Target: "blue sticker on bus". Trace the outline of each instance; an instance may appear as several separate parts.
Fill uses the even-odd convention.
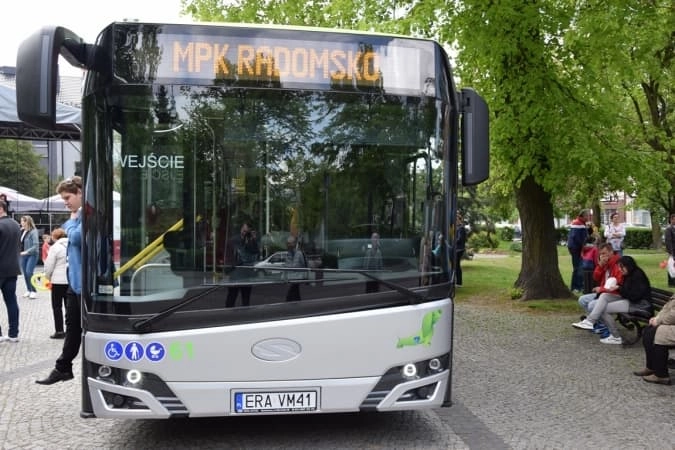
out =
[[[158,362],[162,360],[166,354],[164,346],[160,343],[156,342],[152,342],[147,346],[146,351],[146,358],[153,362]]]
[[[127,359],[133,362],[136,362],[142,359],[144,355],[144,349],[142,345],[138,342],[133,341],[127,344],[125,348],[125,355]]]
[[[123,355],[123,347],[121,343],[117,341],[110,341],[106,344],[104,352],[107,359],[113,361],[118,361]]]

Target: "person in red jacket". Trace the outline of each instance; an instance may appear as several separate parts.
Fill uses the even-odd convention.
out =
[[[597,256],[598,262],[593,271],[593,278],[595,286],[590,294],[581,295],[578,301],[580,305],[586,313],[590,313],[594,307],[593,302],[598,299],[600,294],[607,291],[604,287],[607,279],[611,277],[615,278],[620,286],[623,276],[618,264],[619,256],[614,254],[611,244],[607,243],[603,243],[598,246],[598,254]]]
[[[622,340],[614,326],[612,314],[619,312],[627,312],[629,304],[622,297],[619,290],[623,283],[624,273],[619,262],[620,256],[614,253],[612,246],[608,243],[603,243],[599,249],[599,263],[594,272],[594,279],[599,285],[593,288],[596,298],[586,306],[586,310],[591,312],[586,318],[579,322],[571,324],[574,328],[593,330],[596,323],[602,318],[602,322],[608,327],[611,334],[601,340],[602,343],[611,344],[621,344]],[[588,294],[579,299],[580,305],[582,298],[592,295]]]

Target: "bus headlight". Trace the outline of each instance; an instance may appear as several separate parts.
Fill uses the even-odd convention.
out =
[[[133,369],[134,370],[129,370],[126,375],[127,382],[133,385],[140,383],[142,376],[140,371]]]
[[[406,379],[412,379],[416,377],[417,375],[417,368],[415,364],[413,363],[408,363],[403,366],[403,367],[401,371],[402,376]]]

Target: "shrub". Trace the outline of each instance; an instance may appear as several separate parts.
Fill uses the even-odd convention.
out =
[[[630,248],[636,249],[641,248],[650,248],[652,244],[652,233],[651,229],[647,228],[626,228],[626,235],[624,239],[624,243],[625,247]]]
[[[475,232],[470,235],[467,242],[468,247],[473,249],[476,253],[477,252],[482,249],[488,249],[493,250],[499,246],[499,243],[495,236],[491,235],[484,231],[479,232]]]
[[[517,241],[519,242],[512,242],[510,246],[510,250],[522,253],[522,241]]]
[[[515,231],[513,227],[510,227],[506,226],[508,227],[503,227],[498,229],[499,237],[502,241],[504,241],[508,242],[513,240]]]
[[[569,229],[566,227],[560,227],[556,229],[557,237],[557,242],[562,244],[567,242]]]

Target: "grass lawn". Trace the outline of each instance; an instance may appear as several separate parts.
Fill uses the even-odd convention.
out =
[[[463,278],[463,286],[457,289],[456,300],[459,304],[464,302],[483,305],[494,308],[501,308],[540,313],[579,313],[579,307],[575,296],[568,299],[547,299],[523,301],[512,299],[513,285],[520,272],[522,253],[506,250],[500,250],[499,254],[478,254],[471,260],[462,260]],[[658,266],[668,255],[662,250],[625,249],[623,254],[632,256],[648,276],[653,287],[672,290],[667,284],[667,271]],[[558,260],[562,278],[565,283],[569,284],[571,273],[571,258],[566,247],[558,246]]]

